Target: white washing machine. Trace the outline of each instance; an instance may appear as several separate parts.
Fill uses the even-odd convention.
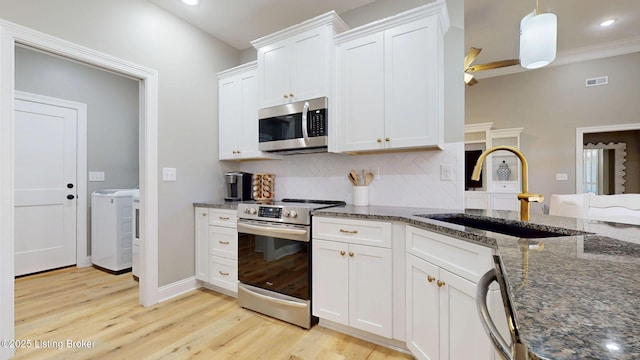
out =
[[[92,264],[112,272],[119,273],[128,271],[132,266],[133,211],[132,202],[133,195],[139,195],[139,189],[105,189],[92,192],[91,211],[91,258]]]
[[[132,240],[133,244],[132,251],[132,273],[135,280],[139,279],[140,257],[140,197],[138,192],[132,196],[133,210],[132,217],[133,215]]]

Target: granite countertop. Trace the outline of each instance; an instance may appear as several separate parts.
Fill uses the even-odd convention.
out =
[[[532,239],[523,239],[420,217],[414,214],[444,214],[457,212],[449,210],[391,207],[357,207],[348,206],[314,211],[314,215],[398,221],[497,249],[507,284],[508,294],[514,308],[515,318],[522,340],[536,357],[543,359],[640,359],[640,251],[640,226],[534,214],[529,224],[538,228],[557,227],[591,234]],[[507,222],[519,220],[518,212],[502,211],[465,210],[466,214],[490,216]],[[524,270],[524,259],[528,259],[528,271]]]
[[[235,202],[226,202],[222,200],[221,201],[199,202],[193,203],[194,208],[195,207],[209,208],[224,209],[229,209],[236,210],[239,203],[240,202],[233,201]]]

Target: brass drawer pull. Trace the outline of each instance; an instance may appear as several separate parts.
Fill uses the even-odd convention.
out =
[[[339,230],[341,233],[350,234],[356,234],[359,232],[356,230],[349,230],[341,229]]]
[[[436,278],[430,275],[428,275],[427,278],[428,282],[430,283],[434,281],[435,279]]]
[[[444,287],[442,286],[446,285],[444,281],[438,280],[437,283],[438,287]]]
[[[343,256],[345,255],[345,251],[340,251],[340,255]]]
[[[349,252],[349,256],[352,257],[354,256],[354,252]]]
[[[230,274],[227,272],[219,271],[219,274],[224,276],[228,276]]]
[[[221,220],[226,220],[224,221],[231,219],[228,217],[219,216],[220,221]]]
[[[227,245],[231,243],[227,241],[220,241],[219,239],[219,243],[223,245]]]

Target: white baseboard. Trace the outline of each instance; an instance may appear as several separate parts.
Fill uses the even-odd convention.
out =
[[[189,278],[185,279],[158,288],[158,302],[163,302],[193,290],[197,289],[201,287],[201,283],[194,276]]]

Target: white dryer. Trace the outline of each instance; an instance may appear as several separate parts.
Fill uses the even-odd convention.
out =
[[[139,195],[139,189],[105,189],[92,192],[91,209],[91,262],[96,266],[112,272],[119,273],[129,271],[132,266],[133,211],[132,202],[133,195]]]

